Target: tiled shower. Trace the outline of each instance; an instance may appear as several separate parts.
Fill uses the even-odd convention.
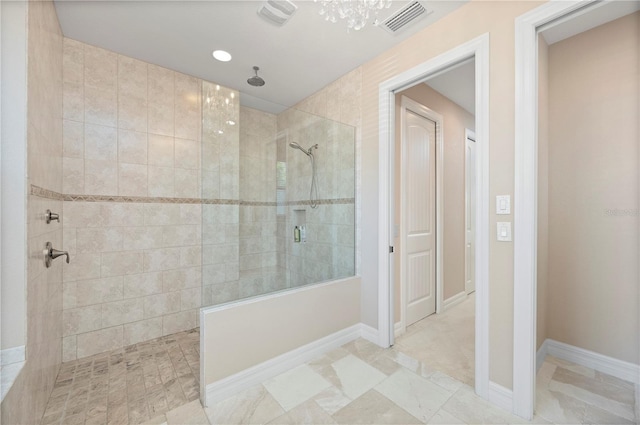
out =
[[[355,271],[354,237],[355,127],[294,108],[275,114],[239,106],[239,93],[215,84],[66,38],[63,42],[63,150],[62,215],[63,249],[70,251],[71,263],[63,267],[63,361],[69,361],[197,327],[199,308],[233,301],[298,286],[354,275]],[[287,146],[293,141],[306,148],[317,143],[316,157],[319,198],[317,209],[310,206],[311,163],[306,155]],[[297,243],[294,239],[294,227],[305,228],[305,238]]]

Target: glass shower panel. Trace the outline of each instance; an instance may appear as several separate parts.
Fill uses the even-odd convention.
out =
[[[294,109],[275,114],[238,106],[236,101],[226,102],[234,92],[206,82],[203,91],[202,178],[203,209],[202,226],[203,238],[202,262],[203,306],[215,305],[295,287],[351,276],[355,270],[355,216],[354,205],[355,171],[355,131],[353,127]],[[317,184],[317,196],[310,197],[312,180]]]

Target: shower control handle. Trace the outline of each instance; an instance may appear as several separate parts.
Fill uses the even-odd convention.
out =
[[[57,221],[60,222],[59,217],[59,215],[60,214],[51,212],[51,210],[47,209],[45,215],[45,219],[47,224],[50,224],[52,220],[53,221]]]
[[[50,267],[53,260],[61,256],[66,256],[66,263],[69,264],[70,260],[69,255],[67,251],[62,251],[54,249],[51,242],[47,242],[44,249],[43,253],[44,255],[45,265],[48,269]]]

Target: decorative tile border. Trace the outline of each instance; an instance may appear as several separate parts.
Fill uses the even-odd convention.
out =
[[[213,199],[161,197],[145,197],[123,196],[63,194],[33,185],[31,185],[30,194],[39,197],[70,202],[102,202],[125,203],[151,203],[174,204],[202,204],[225,205],[258,206],[277,206],[277,202],[252,201],[248,201],[232,199]],[[339,198],[335,199],[322,199],[317,201],[317,205],[355,204],[355,198]],[[300,200],[296,201],[288,201],[284,204],[288,206],[305,205],[309,205],[312,203],[308,200]]]

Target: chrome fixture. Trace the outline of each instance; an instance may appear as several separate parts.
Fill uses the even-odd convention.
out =
[[[258,76],[259,67],[257,66],[253,66],[253,69],[256,75],[252,77],[247,80],[247,83],[252,86],[259,87],[265,85],[265,80]]]
[[[393,0],[314,0],[314,2],[321,4],[320,15],[324,16],[326,20],[336,24],[338,19],[346,19],[348,31],[352,29],[357,31],[363,28],[372,16],[373,18],[373,24],[378,25],[377,15],[379,11],[390,7]]]
[[[316,167],[315,158],[313,154],[313,149],[318,149],[318,144],[313,145],[307,149],[302,148],[298,143],[294,142],[290,142],[289,145],[292,148],[297,149],[301,151],[307,155],[310,159],[312,167],[312,177],[309,196],[310,200],[310,206],[315,209],[318,205],[317,203],[318,199],[317,176],[317,171]]]
[[[50,224],[52,220],[53,221],[57,221],[60,222],[58,213],[54,213],[47,209],[45,215],[45,219],[47,224]]]
[[[69,255],[67,251],[60,251],[53,248],[51,242],[47,242],[43,251],[45,264],[47,268],[51,267],[51,264],[53,260],[61,256],[66,256],[66,263],[69,264],[70,260]]]

